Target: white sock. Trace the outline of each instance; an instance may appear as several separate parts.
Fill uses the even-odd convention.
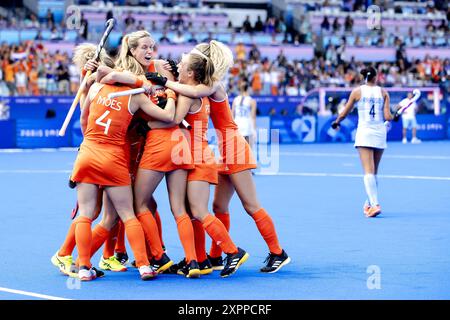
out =
[[[367,195],[369,199],[371,207],[379,204],[378,202],[377,183],[375,175],[371,174],[365,174],[364,177],[364,183]]]

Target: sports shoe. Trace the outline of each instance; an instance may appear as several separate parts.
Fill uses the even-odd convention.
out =
[[[152,268],[158,273],[160,273],[166,270],[173,265],[174,262],[168,257],[166,253],[163,253],[162,257],[158,260],[152,259],[151,264]]]
[[[405,138],[403,138],[402,141],[403,144],[407,144],[407,139]]]
[[[260,269],[261,272],[266,273],[273,273],[277,272],[280,268],[288,264],[291,260],[287,253],[283,250],[281,254],[279,255],[274,254],[270,252],[265,261],[266,265],[264,267]]]
[[[102,255],[100,262],[99,263],[99,268],[105,270],[107,270],[115,272],[122,272],[127,271],[127,268],[123,265],[120,262],[115,256],[112,256],[107,259],[104,259]]]
[[[116,252],[115,255],[116,259],[124,266],[128,263],[128,260],[129,258],[126,252],[122,253],[123,252]]]
[[[82,281],[90,281],[96,279],[96,272],[92,269],[94,268],[88,268],[84,266],[81,266],[78,272],[78,278]]]
[[[140,274],[141,280],[149,280],[153,279],[157,276],[157,272],[150,266],[145,266],[145,265],[138,268]]]
[[[77,278],[78,278],[79,267],[74,264],[72,264],[69,271],[70,272],[64,273],[70,277]],[[91,267],[91,269],[95,272],[96,278],[99,278],[104,277],[105,273],[103,271],[99,270],[94,267]]]
[[[422,141],[420,139],[416,138],[412,138],[411,143],[414,144],[420,144]]]
[[[183,275],[187,278],[196,278],[200,277],[201,274],[198,263],[196,260],[192,260],[190,263],[183,265],[185,266],[178,271],[178,273]]]
[[[221,277],[227,277],[231,275],[237,271],[241,264],[242,264],[248,259],[249,255],[246,251],[240,248],[238,248],[238,252],[234,254],[227,254],[227,256],[225,259],[225,265],[223,269],[220,274]]]
[[[203,275],[211,274],[213,271],[211,261],[210,263],[209,259],[205,259],[204,261],[200,262],[199,263],[200,273]]]
[[[381,207],[380,205],[376,205],[372,207],[371,207],[366,215],[369,218],[373,218],[381,214]]]
[[[367,215],[371,207],[368,201],[366,199],[366,201],[363,207],[363,211],[365,215]]]
[[[60,256],[58,255],[59,251],[58,251],[52,256],[51,261],[54,266],[58,267],[60,271],[67,274],[70,270],[70,268],[73,262],[73,259],[71,255],[65,256]]]
[[[204,275],[211,274],[213,271],[212,266],[209,260],[207,259],[205,259],[205,260],[199,263],[199,269],[201,274]],[[182,270],[186,265],[186,261],[184,257],[179,263],[173,266],[173,269],[177,272],[174,272],[180,275],[184,275],[183,271]]]
[[[207,255],[207,257],[211,264],[214,271],[218,271],[223,270],[224,267],[223,262],[222,256],[216,257],[217,258]]]

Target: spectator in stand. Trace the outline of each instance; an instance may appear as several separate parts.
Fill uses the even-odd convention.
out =
[[[85,18],[83,13],[81,13],[80,26],[80,28],[78,32],[78,36],[83,40],[85,41],[88,40],[88,22]]]
[[[286,33],[287,29],[287,27],[283,17],[279,18],[281,19],[276,19],[275,24],[275,29],[276,33],[282,33],[282,34]]]
[[[337,16],[334,20],[333,25],[332,23],[333,33],[334,31],[336,33],[340,31],[341,26],[339,22]]]
[[[68,68],[70,85],[70,90],[71,94],[75,94],[77,92],[80,82],[80,74],[79,69],[74,63],[70,63]]]
[[[128,27],[132,27],[134,26],[136,21],[132,14],[132,12],[128,12],[128,14],[124,21],[125,22],[125,26]]]
[[[24,59],[19,61],[14,64],[15,80],[16,87],[18,95],[19,95],[23,96],[28,94],[27,89],[27,81],[26,66],[25,61]]]
[[[48,29],[52,29],[55,25],[55,20],[53,12],[52,13],[51,9],[49,9],[47,10],[46,19],[47,27]]]
[[[236,54],[236,59],[239,61],[245,60],[246,58],[246,49],[243,43],[241,41],[240,44],[239,42],[235,48]]]
[[[270,34],[271,34],[275,33],[276,29],[275,28],[275,24],[276,22],[274,17],[268,17],[266,21],[265,28],[265,33]]]
[[[181,13],[179,13],[178,12],[177,17],[174,22],[174,24],[177,30],[178,30],[182,31],[184,26],[184,20]]]
[[[13,62],[10,58],[6,58],[4,61],[3,69],[4,73],[4,79],[10,95],[12,96],[16,95],[16,88],[14,71],[14,67]]]
[[[40,92],[38,84],[38,74],[36,62],[33,62],[32,66],[30,69],[28,76],[28,80],[30,92],[31,95],[36,96],[40,95]]]
[[[253,44],[251,50],[250,48],[249,54],[248,56],[249,60],[253,60],[255,61],[260,60],[261,56],[261,54],[256,44]]]
[[[177,31],[175,36],[173,38],[172,42],[175,44],[181,44],[185,42],[185,40],[184,33],[181,31]]]
[[[254,29],[255,32],[263,32],[264,30],[264,24],[262,20],[261,21],[261,17],[259,14],[257,17],[257,21],[255,22]]]
[[[253,30],[252,25],[251,27],[250,17],[251,16],[247,15],[245,21],[244,21],[242,26],[242,30],[247,33],[251,33]]]
[[[70,79],[68,69],[65,63],[61,61],[56,69],[56,79],[58,83],[58,90],[59,94],[63,95],[67,95],[71,92],[69,91],[70,87],[69,81]]]
[[[137,27],[136,25],[136,30],[144,30],[146,29],[142,21],[140,20],[138,23]]]
[[[349,16],[347,16],[344,23],[344,28],[345,32],[352,33],[353,29],[353,23],[354,25],[353,19]]]
[[[330,28],[330,24],[328,20],[328,17],[326,16],[324,16],[324,18],[321,24],[321,29],[323,30],[327,30],[327,32]]]
[[[164,29],[162,37],[159,39],[159,43],[164,44],[162,43],[169,44],[171,43],[171,41],[168,37],[167,34],[167,30],[166,32]]]

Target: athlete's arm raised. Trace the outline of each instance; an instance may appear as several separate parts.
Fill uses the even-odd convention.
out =
[[[186,116],[192,105],[194,100],[191,98],[184,96],[180,95],[177,99],[177,102],[175,116],[172,122],[162,123],[158,121],[150,121],[148,122],[148,126],[153,129],[164,128],[169,128],[180,124]]]
[[[159,85],[169,88],[182,95],[193,98],[200,98],[212,95],[217,91],[221,84],[217,81],[213,83],[211,87],[203,84],[199,84],[194,86],[186,84],[182,84],[178,82],[169,80],[167,77],[163,77],[154,72],[146,73],[146,78],[153,83]]]
[[[152,117],[161,121],[168,122],[173,121],[175,113],[175,107],[176,95],[167,95],[167,103],[165,109],[161,109],[150,100],[146,95],[142,94],[133,95],[131,99],[131,103],[130,108],[133,113],[135,112],[140,108],[147,114]]]

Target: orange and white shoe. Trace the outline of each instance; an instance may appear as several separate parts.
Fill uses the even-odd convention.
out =
[[[370,207],[367,214],[365,215],[369,218],[373,218],[381,214],[381,206],[379,205],[375,205],[377,206]]]
[[[82,281],[91,281],[97,278],[95,270],[92,268],[81,267],[78,272],[78,278]]]
[[[367,216],[371,207],[368,201],[366,201],[363,207],[363,211],[366,216]]]
[[[157,274],[157,272],[150,266],[145,266],[145,265],[138,268],[140,274],[141,280],[145,280],[143,281],[150,280],[156,278]]]

